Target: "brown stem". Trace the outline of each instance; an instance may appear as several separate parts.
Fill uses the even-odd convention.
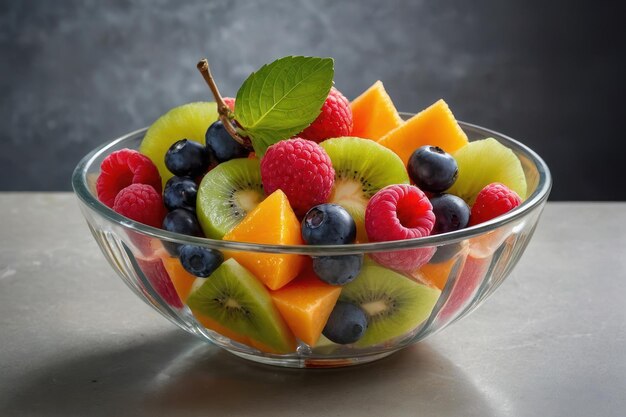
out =
[[[236,129],[232,125],[231,120],[233,115],[228,105],[224,101],[212,76],[207,59],[203,59],[197,63],[197,67],[203,77],[211,90],[216,101],[219,118],[222,122],[225,129],[235,141],[246,147],[250,148],[250,142],[248,138],[245,138],[239,135]]]

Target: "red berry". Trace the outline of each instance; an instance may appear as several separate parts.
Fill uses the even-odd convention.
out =
[[[330,158],[324,149],[317,143],[299,138],[295,138],[278,142],[269,147],[260,164],[261,176],[264,189],[268,195],[279,189],[283,191],[289,200],[290,204],[297,215],[303,215],[313,206],[324,203],[328,200],[333,186],[335,173]]]
[[[349,102],[343,94],[333,87],[332,87],[317,119],[298,136],[317,142],[330,138],[345,136],[349,136],[352,132],[353,120],[351,108]]]
[[[521,204],[521,199],[517,193],[500,183],[491,183],[482,189],[479,193],[471,210],[469,225],[470,226],[485,222],[506,213]]]
[[[112,209],[116,196],[121,190],[132,184],[146,184],[152,186],[157,193],[161,193],[162,185],[160,176],[158,170],[152,161],[147,157],[134,150],[128,149],[121,149],[110,154],[103,161],[100,168],[101,171],[96,183],[96,188],[99,200]]]
[[[409,185],[401,184],[388,186],[380,190],[370,199],[365,212],[365,227],[368,237],[371,242],[402,240],[422,237],[430,235],[435,223],[435,216],[432,210],[432,206],[427,197],[419,188]],[[379,263],[390,268],[405,272],[412,272],[429,261],[435,251],[434,247],[423,248],[397,251],[372,253],[372,258]]]
[[[119,192],[114,201],[113,210],[122,215],[138,222],[154,227],[160,228],[166,214],[166,210],[161,196],[152,186],[144,184],[132,184]]]
[[[224,97],[223,100],[230,109],[230,110],[234,112],[235,110],[235,102],[236,102],[235,98],[229,97]]]

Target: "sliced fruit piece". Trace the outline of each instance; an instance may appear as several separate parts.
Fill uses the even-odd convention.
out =
[[[222,264],[202,285],[192,292],[187,301],[190,308],[212,319],[221,325],[234,332],[255,340],[277,352],[283,353],[294,352],[296,345],[293,335],[272,302],[269,292],[251,273],[234,259],[229,259]]]
[[[411,155],[416,149],[426,145],[437,146],[450,154],[469,143],[467,137],[457,122],[445,101],[441,99],[412,117],[400,126],[389,132],[377,142],[398,154],[405,166]]]
[[[391,130],[400,126],[403,122],[391,99],[384,88],[383,84],[380,80],[375,83],[358,97],[353,100],[350,105],[352,110],[353,120],[352,136],[374,140],[378,140]]]
[[[409,184],[409,179],[405,167],[399,157],[389,150],[375,142],[353,137],[343,137],[326,140],[320,144],[330,156],[335,173],[335,184],[328,202],[341,205],[350,213],[357,225],[357,242],[367,242],[367,236],[364,226],[364,220],[365,210],[369,200],[375,193],[386,186],[393,184]]]
[[[468,256],[461,272],[457,278],[448,299],[438,314],[438,319],[447,322],[456,317],[468,304],[473,297],[489,268],[492,257],[491,255],[484,258],[477,258]]]
[[[150,126],[141,143],[139,151],[151,159],[157,167],[161,177],[163,187],[173,175],[165,166],[165,154],[172,144],[183,139],[193,140],[204,145],[207,128],[218,119],[217,108],[215,102],[193,102],[172,109],[160,117]]]
[[[298,245],[303,243],[300,231],[300,224],[289,204],[287,197],[281,190],[277,190],[265,199],[253,210],[234,228],[223,237],[224,240],[243,242],[282,245]],[[306,256],[291,254],[271,254],[240,251],[238,252],[232,251],[226,254],[231,256],[248,269],[268,287],[273,290],[279,289],[295,278],[301,272]]]
[[[279,290],[271,292],[271,296],[276,306],[295,336],[312,347],[316,345],[326,322],[341,292],[341,287],[333,286],[322,282],[311,269],[307,269],[293,281]]]
[[[452,257],[441,262],[436,262],[431,261],[420,268],[419,272],[425,281],[435,286],[441,290],[443,290],[448,279],[452,275],[457,271],[461,271],[465,263],[469,250],[469,244],[465,244],[459,247],[459,251]]]
[[[418,283],[399,274],[370,262],[366,262],[360,274],[355,280],[343,287],[340,300],[351,302],[360,306],[368,315],[369,324],[366,333],[355,345],[363,347],[378,344],[403,335],[418,327],[422,322],[428,318],[442,291]]]
[[[165,268],[178,295],[184,303],[192,290],[196,277],[191,274],[184,269],[179,259],[174,257],[171,257],[167,251],[163,249],[158,252],[158,255],[161,259]]]
[[[261,181],[259,160],[241,158],[231,160],[220,164],[204,176],[199,187],[197,196],[196,209],[198,220],[206,236],[215,239],[222,239],[225,234],[230,231],[265,198]]]
[[[156,293],[169,305],[176,308],[182,308],[183,306],[182,302],[178,295],[166,270],[160,257],[157,256],[148,258],[136,257],[137,264],[143,274],[149,282]]]
[[[501,183],[517,193],[523,202],[526,195],[527,187],[525,175],[520,161],[513,151],[491,137],[473,142],[453,153],[459,168],[459,174],[457,180],[447,192],[459,196],[472,206],[479,192],[486,186],[495,182]]]

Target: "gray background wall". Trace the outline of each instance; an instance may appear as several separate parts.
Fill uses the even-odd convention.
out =
[[[150,123],[169,108],[186,102],[209,99],[209,92],[194,67],[199,58],[208,56],[223,93],[232,96],[249,72],[274,59],[288,54],[330,56],[336,59],[336,86],[349,98],[353,98],[377,79],[382,79],[399,110],[416,111],[443,96],[459,119],[494,128],[521,140],[539,152],[551,166],[555,179],[553,200],[626,200],[626,188],[623,183],[624,133],[617,119],[623,114],[624,76],[623,20],[625,7],[566,1],[538,2],[522,0],[464,1],[278,1],[68,1],[1,0],[0,11],[0,190],[70,190],[70,173],[80,157],[96,145]]]

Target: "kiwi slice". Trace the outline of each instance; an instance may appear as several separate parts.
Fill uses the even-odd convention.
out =
[[[392,184],[409,184],[409,179],[406,169],[400,158],[394,152],[371,140],[352,137],[342,137],[325,140],[321,145],[329,155],[335,172],[335,183],[330,197],[329,202],[341,205],[351,214],[357,224],[357,241],[362,242],[367,241],[364,225],[364,216],[366,207],[370,198],[380,189]]]
[[[491,137],[483,140],[473,141],[456,151],[453,156],[457,162],[459,169],[458,177],[453,186],[446,192],[459,196],[472,206],[479,192],[486,186],[495,182],[501,183],[517,193],[523,201],[526,197],[527,187],[525,175],[520,161],[513,151]]]
[[[216,102],[193,102],[172,109],[157,119],[148,129],[139,147],[139,152],[151,159],[158,169],[162,180],[163,187],[173,175],[165,166],[165,154],[172,144],[183,138],[205,144],[205,135],[209,126],[217,120],[218,116]]]
[[[223,263],[209,277],[205,279],[203,284],[192,292],[187,301],[188,306],[194,311],[211,318],[223,326],[239,334],[247,336],[266,345],[279,353],[293,352],[295,348],[295,339],[273,303],[268,290],[246,269],[238,263],[235,259],[231,258]]]
[[[365,347],[382,343],[405,334],[418,327],[422,322],[428,318],[440,295],[440,290],[418,283],[390,270],[371,262],[366,262],[357,278],[343,287],[339,299],[359,305],[368,315],[368,328],[364,335],[355,345]]]
[[[220,239],[231,230],[252,210],[266,197],[261,183],[260,166],[259,160],[255,159],[239,158],[222,163],[207,173],[202,180],[198,190],[196,205],[197,218],[206,236],[210,238]]]

